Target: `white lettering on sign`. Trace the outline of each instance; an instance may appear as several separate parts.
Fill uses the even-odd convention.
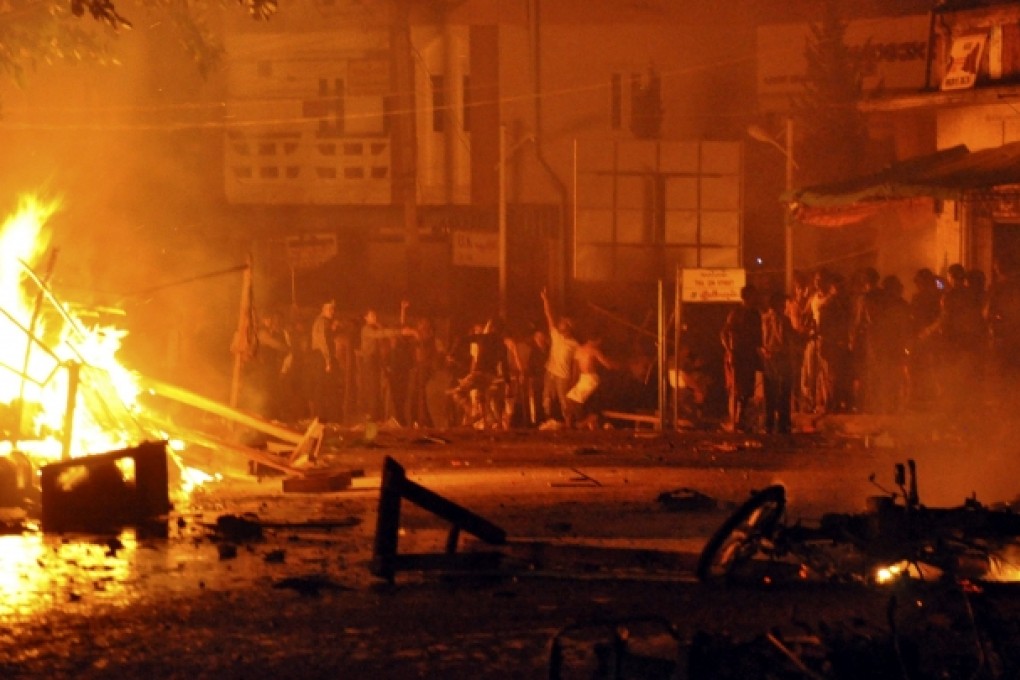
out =
[[[322,265],[337,254],[338,250],[337,237],[333,234],[305,234],[296,236],[287,237],[285,243],[287,259],[291,267],[296,270],[313,268]]]
[[[930,19],[927,13],[874,20],[864,19],[847,22],[845,38],[846,47],[861,68],[862,86],[865,91],[872,91],[880,88],[886,91],[915,90],[924,86]],[[758,93],[760,97],[774,98],[764,103],[769,110],[781,110],[789,105],[789,94],[799,91],[806,81],[808,69],[807,46],[812,43],[811,23],[795,24],[764,24],[757,29],[757,49]]]
[[[746,284],[746,271],[741,268],[728,268],[724,269],[683,269],[681,295],[683,303],[721,303],[740,302],[740,291]]]
[[[954,37],[950,53],[950,60],[941,86],[941,90],[967,89],[973,87],[977,79],[978,71],[985,45],[987,41],[987,33],[966,36]]]
[[[456,266],[483,267],[499,267],[499,234],[494,232],[455,231],[452,234],[452,263]]]

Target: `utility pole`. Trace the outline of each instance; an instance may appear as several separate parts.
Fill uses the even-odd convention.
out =
[[[252,324],[257,322],[252,318],[252,302],[253,262],[252,257],[249,252],[246,266],[243,273],[241,286],[238,323],[231,349],[234,354],[234,358],[229,399],[229,405],[235,409],[239,404],[243,378],[243,369],[245,362],[251,358],[251,338],[257,334],[257,328],[252,328]]]
[[[765,143],[775,148],[785,156],[785,191],[788,195],[794,189],[794,172],[797,166],[794,156],[794,124],[792,116],[788,116],[785,122],[784,143],[780,144],[774,137],[757,125],[752,125],[747,128],[748,135],[755,140]],[[784,284],[787,293],[793,293],[794,253],[794,241],[793,237],[794,219],[790,209],[786,206],[784,214],[784,243],[785,257]]]
[[[785,255],[785,290],[789,295],[795,291],[793,285],[794,275],[793,233],[794,221],[791,208],[787,205],[784,209]],[[785,142],[785,191],[787,195],[793,190],[794,172],[795,163],[793,154],[794,134],[793,118],[789,115],[786,119]]]
[[[410,0],[392,0],[391,46],[394,74],[393,81],[394,92],[393,130],[391,148],[394,188],[394,201],[402,206],[406,265],[406,288],[410,291],[419,290],[421,262],[417,202],[417,142],[415,76],[410,20]]]
[[[501,124],[499,130],[498,197],[498,291],[499,313],[500,317],[505,319],[507,311],[507,207],[506,184],[506,124]]]

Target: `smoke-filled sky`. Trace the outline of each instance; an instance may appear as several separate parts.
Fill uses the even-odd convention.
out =
[[[5,150],[0,165],[0,212],[11,212],[22,194],[33,194],[60,201],[61,208],[50,221],[53,234],[50,246],[57,250],[52,280],[55,291],[69,301],[124,310],[130,314],[130,326],[142,355],[156,364],[168,362],[162,330],[170,331],[178,319],[192,317],[198,321],[209,311],[226,315],[236,324],[239,273],[173,288],[177,295],[145,291],[168,282],[196,277],[245,262],[245,252],[225,252],[217,212],[221,210],[220,129],[188,129],[188,123],[198,119],[216,121],[215,78],[203,80],[169,35],[151,16],[128,3],[123,8],[140,28],[108,37],[118,64],[89,61],[39,66],[27,72],[21,88],[9,81],[0,85],[0,136]],[[222,362],[229,365],[229,353],[223,352]]]

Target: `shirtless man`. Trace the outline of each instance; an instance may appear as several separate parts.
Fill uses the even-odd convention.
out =
[[[616,368],[616,363],[608,359],[601,351],[601,337],[592,337],[578,347],[574,354],[574,360],[578,374],[578,378],[576,382],[566,395],[568,406],[565,416],[566,426],[571,427],[580,420],[580,416],[585,415],[584,421],[585,425],[593,429],[597,418],[595,413],[585,413],[585,404],[597,389],[599,384],[598,366],[610,369]]]

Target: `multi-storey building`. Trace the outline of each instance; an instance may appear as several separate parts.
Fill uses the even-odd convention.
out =
[[[168,22],[147,14],[143,4],[121,7],[140,29],[115,39],[123,66],[110,72],[79,66],[38,72],[23,92],[6,91],[0,131],[9,161],[0,174],[7,195],[49,186],[65,196],[67,233],[84,236],[75,262],[58,265],[58,274],[103,291],[140,291],[165,281],[203,282],[159,290],[161,304],[132,309],[158,325],[170,318],[194,319],[196,327],[233,326],[237,276],[208,277],[243,263],[249,248],[256,254],[256,302],[313,305],[330,296],[351,313],[373,304],[384,311],[406,296],[420,309],[466,322],[495,312],[502,299],[511,318],[538,318],[538,290],[547,285],[564,307],[584,311],[588,300],[627,311],[636,322],[653,303],[655,281],[672,278],[677,267],[753,267],[782,272],[782,161],[772,148],[746,141],[748,124],[762,121],[755,102],[755,75],[762,58],[760,25],[768,20],[805,25],[814,18],[814,2],[678,2],[667,0],[287,0],[270,20],[257,23],[231,5],[213,25],[224,45],[220,66],[202,79],[184,58]],[[908,139],[895,113],[877,114],[901,158],[928,150]],[[119,254],[120,268],[90,265],[113,252]],[[885,3],[844,3],[873,16]],[[927,37],[906,40],[909,65],[916,65],[914,44]]]
[[[1020,170],[1020,122],[1014,101],[1020,93],[1020,4],[1013,2],[976,2],[962,1],[937,3],[929,13],[912,18],[914,36],[924,36],[924,56],[916,89],[875,90],[859,104],[870,120],[872,137],[886,135],[891,156],[885,168],[843,184],[818,187],[798,194],[800,214],[808,223],[853,224],[851,228],[870,235],[875,255],[870,262],[908,279],[919,266],[941,271],[954,262],[992,274],[994,259],[1006,257],[1015,261],[1020,253],[1020,222],[1015,199]]]

